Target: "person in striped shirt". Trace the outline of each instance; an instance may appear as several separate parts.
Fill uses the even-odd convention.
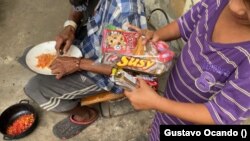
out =
[[[125,93],[136,109],[153,109],[158,111],[151,127],[150,140],[155,141],[159,140],[159,125],[166,125],[203,124],[238,124],[250,117],[250,25],[250,0],[201,0],[185,14],[177,20],[156,31],[142,30],[130,24],[130,28],[134,29],[147,37],[144,39],[154,41],[163,40],[170,41],[181,37],[186,43],[169,77],[164,96],[160,96],[143,81],[139,79],[139,87],[130,92],[126,91]]]
[[[56,49],[58,54],[63,54],[67,52],[72,44],[76,45],[81,51],[84,57],[80,58],[61,56],[57,57],[50,66],[53,76],[36,75],[27,83],[24,89],[25,94],[37,103],[44,110],[62,113],[67,113],[69,116],[60,121],[53,126],[53,131],[54,135],[61,139],[68,139],[74,137],[87,127],[96,121],[99,114],[95,109],[87,106],[82,107],[79,105],[82,98],[107,91],[118,94],[123,94],[123,88],[117,85],[109,79],[109,75],[111,74],[112,66],[104,65],[99,63],[100,58],[102,57],[101,50],[102,32],[106,25],[110,24],[126,30],[126,24],[129,23],[139,26],[141,28],[147,28],[144,0],[69,0],[72,5],[72,9],[68,19],[64,25],[64,29],[59,34],[56,39]]]

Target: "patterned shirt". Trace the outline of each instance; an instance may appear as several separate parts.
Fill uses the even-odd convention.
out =
[[[187,42],[177,62],[170,75],[170,77],[166,87],[165,97],[179,102],[200,103],[204,103],[216,124],[238,124],[242,121],[250,117],[250,47],[250,41],[245,42],[228,44],[216,43],[211,41],[212,34],[217,20],[224,7],[228,4],[228,0],[202,0],[193,7],[183,16],[178,19],[178,23],[182,38]],[[191,123],[163,113],[158,112],[155,117],[151,131],[150,141],[159,141],[159,125],[172,125],[193,124]]]
[[[94,16],[90,18],[87,24],[88,36],[81,42],[80,47],[84,57],[92,60],[96,60],[98,64],[102,55],[101,52],[101,46],[102,32],[104,27],[109,24],[122,28],[126,30],[125,23],[130,23],[144,29],[147,27],[147,22],[146,22],[144,2],[141,0],[100,0],[96,8],[96,12]],[[109,78],[108,76],[97,74],[90,72],[82,72],[84,73],[99,86],[105,90],[110,91],[114,93],[123,93],[123,89],[114,84]],[[75,8],[75,10],[84,9],[86,10],[86,4],[81,7]]]

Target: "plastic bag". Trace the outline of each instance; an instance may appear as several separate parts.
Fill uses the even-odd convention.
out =
[[[108,26],[103,32],[102,49],[103,54],[102,63],[111,65],[115,67],[127,69],[155,75],[159,75],[166,71],[168,71],[171,65],[174,56],[174,52],[170,50],[168,44],[162,41],[156,42],[149,42],[145,45],[142,44],[143,38],[145,38],[136,32],[126,31],[116,28],[113,26]]]

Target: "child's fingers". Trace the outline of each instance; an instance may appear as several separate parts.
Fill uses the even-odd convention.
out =
[[[141,33],[141,29],[136,26],[129,24],[127,24],[127,27],[130,29],[137,31],[137,32]]]
[[[146,45],[148,41],[149,40],[144,39],[142,42],[142,45]]]
[[[154,35],[154,31],[147,30],[143,30],[143,34],[147,40],[151,40],[152,39]]]
[[[143,79],[138,79],[139,83],[139,87],[147,86],[146,80],[145,82]]]
[[[161,39],[157,36],[153,36],[152,41],[153,42],[157,42]]]
[[[126,97],[130,97],[132,94],[132,92],[130,91],[125,90],[124,93],[124,94]]]

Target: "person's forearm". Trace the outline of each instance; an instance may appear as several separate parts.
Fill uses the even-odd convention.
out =
[[[80,69],[83,70],[92,72],[106,75],[110,75],[112,70],[112,67],[109,65],[107,65],[99,63],[95,63],[94,61],[87,59],[81,59],[80,64]]]
[[[155,102],[154,108],[159,111],[176,117],[186,121],[191,122],[195,124],[215,124],[208,110],[204,104],[186,103],[178,102],[159,96]]]
[[[74,21],[78,24],[80,23],[82,16],[83,18],[83,13],[81,12],[74,11],[72,7],[69,17],[69,20],[73,20]]]
[[[157,30],[156,33],[160,38],[160,40],[169,41],[174,40],[180,38],[181,34],[180,36],[180,32],[179,27],[177,21],[175,21],[171,22],[170,24],[168,24],[165,26]]]

